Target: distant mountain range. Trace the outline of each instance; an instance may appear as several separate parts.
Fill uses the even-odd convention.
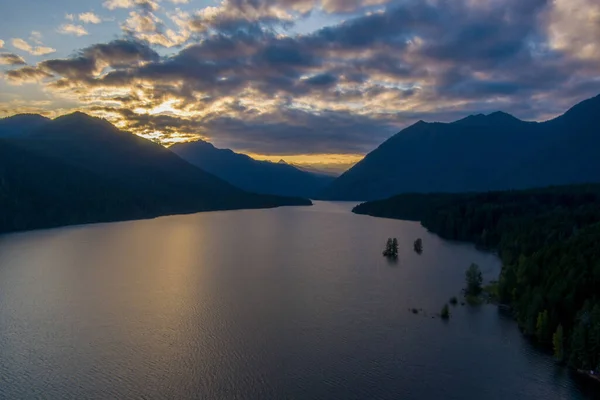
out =
[[[553,185],[600,182],[600,96],[581,102],[558,118],[542,123],[522,121],[506,113],[498,112],[488,115],[476,115],[451,123],[428,123],[421,121],[405,129],[382,144],[352,168],[343,174],[321,193],[320,198],[331,200],[369,200],[382,199],[401,193],[458,192],[532,188]]]
[[[132,219],[170,214],[217,210],[273,207],[287,205],[307,205],[311,202],[307,199],[248,193],[188,163],[164,147],[142,138],[119,130],[108,122],[82,113],[75,113],[51,120],[35,115],[21,115],[0,120],[0,232],[64,225],[68,224]]]
[[[529,188],[555,185],[600,182],[600,96],[579,103],[562,116],[543,123],[525,122],[500,111],[489,115],[474,115],[452,123],[416,123],[392,137],[337,179],[302,169],[284,162],[276,163],[254,160],[248,156],[217,148],[203,141],[175,145],[170,150],[137,136],[121,131],[106,121],[79,112],[51,120],[39,115],[22,114],[0,120],[0,232],[82,223],[142,218],[170,214],[217,210],[311,204],[304,196],[332,200],[369,200],[386,198],[399,193],[463,192]]]
[[[169,149],[182,158],[192,164],[221,178],[234,185],[248,191],[259,193],[287,196],[314,197],[323,190],[335,179],[331,176],[307,171],[281,161],[277,163],[256,160],[246,155],[237,153],[227,149],[219,149],[204,140],[185,143],[175,144]]]

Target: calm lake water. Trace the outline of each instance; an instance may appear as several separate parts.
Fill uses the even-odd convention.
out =
[[[479,263],[487,280],[497,277],[500,267],[498,259],[469,245],[448,242],[426,232],[418,223],[380,219],[350,214],[350,203],[318,203],[313,207],[209,213],[14,234],[0,237],[0,397],[8,399],[44,398],[49,399],[471,399],[592,399],[597,388],[554,365],[551,357],[539,351],[522,338],[515,323],[492,306],[453,306],[449,323],[435,317],[446,301],[464,286],[464,272],[471,262]],[[399,238],[400,254],[398,264],[388,263],[380,254],[389,236]],[[424,253],[419,257],[412,249],[414,239],[423,237]],[[424,310],[415,316],[409,308]]]

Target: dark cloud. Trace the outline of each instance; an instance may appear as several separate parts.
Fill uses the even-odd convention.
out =
[[[297,154],[324,153],[361,154],[371,151],[379,144],[393,134],[398,129],[388,120],[383,120],[371,117],[357,115],[347,112],[323,111],[317,114],[300,110],[284,109],[273,115],[263,116],[256,120],[248,120],[237,118],[233,118],[223,115],[207,121],[205,127],[220,143],[227,144],[234,148],[249,152],[267,154]]]
[[[95,60],[96,62],[101,61],[106,62],[111,68],[117,68],[126,67],[141,61],[158,61],[160,57],[158,53],[143,43],[130,40],[126,40],[120,39],[104,44],[98,44],[87,48],[82,51],[82,55],[87,58]]]
[[[337,83],[338,79],[337,77],[331,74],[327,73],[323,73],[323,74],[316,75],[306,79],[304,82],[309,85],[320,86],[331,86]]]
[[[299,152],[314,153],[337,153],[360,154],[370,151],[394,133],[396,129],[390,122],[352,114],[327,111],[317,115],[300,110],[286,109],[270,115],[262,115],[257,119],[252,118],[251,111],[246,119],[232,118],[227,114],[215,115],[201,121],[187,119],[169,115],[140,115],[127,110],[118,110],[119,113],[131,123],[130,128],[164,132],[166,137],[179,136],[180,132],[194,132],[198,135],[209,135],[216,144],[231,147],[245,152],[283,154],[295,154]],[[246,111],[243,106],[235,111]],[[318,131],[312,127],[320,126]],[[365,131],[369,131],[369,135],[365,135]],[[287,143],[284,148],[281,143]]]
[[[72,57],[64,59],[51,59],[40,62],[35,68],[27,67],[15,71],[9,76],[15,80],[20,76],[27,77],[49,77],[57,74],[63,78],[56,86],[67,87],[71,84],[93,84],[94,76],[101,72],[106,68],[128,68],[133,67],[141,62],[148,61],[158,62],[159,56],[154,50],[139,42],[128,40],[116,40],[108,43],[93,45],[82,50]]]
[[[300,47],[296,41],[292,39],[285,39],[283,40],[272,40],[270,44],[264,47],[255,58],[256,64],[267,64],[271,67],[281,67],[292,66],[305,67],[313,65],[317,63],[314,55]]]
[[[76,80],[80,80],[92,75],[96,69],[96,59],[83,56],[79,56],[74,58],[64,59],[47,60],[38,64],[38,68],[43,71],[48,71],[56,74],[68,79]]]
[[[25,60],[21,57],[13,53],[0,53],[0,65],[7,65],[11,66],[24,65],[26,64]]]
[[[41,70],[37,68],[28,66],[14,70],[6,71],[6,76],[9,82],[14,84],[31,83],[39,81],[43,79],[50,78],[54,76]]]

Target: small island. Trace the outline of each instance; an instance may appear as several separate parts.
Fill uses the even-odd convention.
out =
[[[397,238],[388,238],[385,249],[383,252],[383,256],[384,256],[391,259],[396,259],[398,256],[398,242]]]

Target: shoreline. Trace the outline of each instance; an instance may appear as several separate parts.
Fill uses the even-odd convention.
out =
[[[600,384],[600,372],[598,372],[594,373],[593,371],[578,369],[576,369],[576,372],[581,375],[585,376],[591,380],[595,381],[596,383]]]

